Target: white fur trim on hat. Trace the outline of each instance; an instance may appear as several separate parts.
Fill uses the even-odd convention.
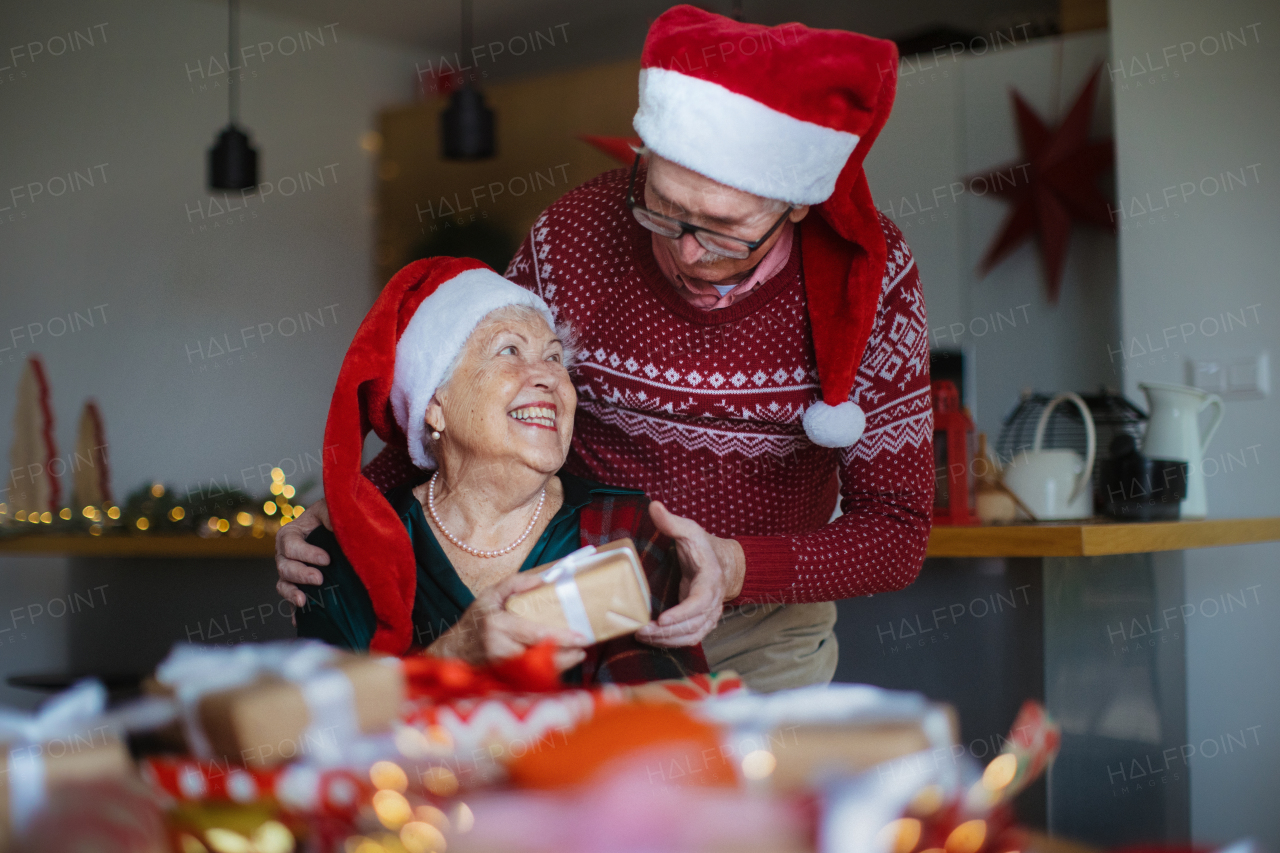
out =
[[[667,69],[652,67],[639,71],[639,108],[632,123],[635,130],[652,152],[721,183],[766,198],[782,200],[794,205],[819,204],[833,195],[837,178],[860,140],[858,135],[792,117],[715,83]]]
[[[398,341],[390,400],[397,423],[407,436],[410,458],[420,469],[434,466],[423,440],[425,412],[435,391],[474,330],[490,312],[507,306],[522,305],[535,308],[554,329],[554,318],[546,303],[537,295],[488,269],[470,269],[441,284],[420,304]]]
[[[812,405],[803,416],[803,427],[810,440],[817,445],[832,448],[847,447],[857,442],[864,432],[866,420],[862,409],[851,401],[845,401],[834,407],[820,401]]]

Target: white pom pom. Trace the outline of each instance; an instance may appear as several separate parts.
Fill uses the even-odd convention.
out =
[[[804,430],[811,441],[820,446],[835,448],[849,446],[858,441],[865,429],[865,416],[861,408],[849,400],[833,407],[820,401],[809,408],[803,416]]]
[[[320,805],[320,772],[315,768],[299,764],[295,764],[285,769],[275,786],[275,795],[282,804],[299,811],[312,811]]]

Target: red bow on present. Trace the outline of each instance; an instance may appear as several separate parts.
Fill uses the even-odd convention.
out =
[[[420,655],[405,657],[402,661],[409,698],[443,702],[458,699],[486,696],[497,693],[536,693],[557,691],[565,689],[554,663],[555,646],[550,641],[533,646],[520,656],[486,666],[477,667],[457,659]]]

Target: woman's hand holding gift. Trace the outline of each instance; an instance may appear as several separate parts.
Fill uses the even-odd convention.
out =
[[[535,588],[543,583],[539,573],[527,572],[514,575],[480,592],[458,622],[427,648],[427,653],[438,656],[459,658],[473,665],[483,665],[516,657],[538,643],[550,640],[558,646],[554,659],[557,670],[563,671],[580,663],[585,657],[586,638],[572,631],[544,626],[504,610],[505,601],[512,595]]]

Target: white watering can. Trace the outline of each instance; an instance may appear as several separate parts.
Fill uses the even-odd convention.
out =
[[[1090,481],[1096,453],[1096,430],[1090,411],[1081,397],[1073,393],[1063,393],[1054,397],[1042,413],[1037,424],[1032,450],[1020,453],[1004,470],[1003,481],[1033,514],[1036,520],[1060,520],[1089,518],[1092,514],[1092,491]],[[1083,460],[1076,451],[1069,449],[1042,449],[1044,434],[1052,411],[1062,401],[1070,401],[1081,411],[1086,434],[1086,456]]]
[[[1143,454],[1150,458],[1187,461],[1188,465],[1186,498],[1181,502],[1180,513],[1181,518],[1204,518],[1207,514],[1206,486],[1203,468],[1203,453],[1223,417],[1223,402],[1219,396],[1188,386],[1152,382],[1138,384],[1148,399],[1149,419],[1142,448]],[[1197,416],[1211,406],[1217,408],[1208,427],[1202,434]]]

